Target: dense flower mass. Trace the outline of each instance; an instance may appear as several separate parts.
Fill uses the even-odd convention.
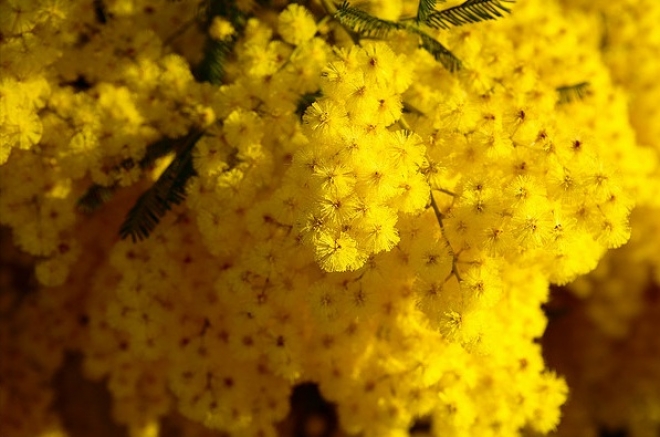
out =
[[[235,0],[0,0],[0,289],[0,430],[12,437],[127,435],[138,437],[211,435],[218,430],[236,436],[288,435],[284,424],[296,418],[294,388],[313,384],[335,412],[342,433],[367,436],[405,436],[414,425],[426,424],[435,436],[586,435],[622,430],[635,437],[655,436],[660,427],[660,354],[657,336],[660,296],[660,168],[660,62],[659,4],[654,0],[472,0],[462,1],[364,0],[352,4],[321,0],[300,2]],[[67,394],[106,414],[93,422],[67,407]],[[98,382],[96,392],[71,394],[76,361],[85,379]]]

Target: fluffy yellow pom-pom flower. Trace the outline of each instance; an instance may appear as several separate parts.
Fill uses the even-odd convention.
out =
[[[297,4],[291,4],[279,15],[278,22],[278,31],[284,41],[294,45],[299,45],[313,38],[317,30],[316,24],[312,15],[305,7]]]

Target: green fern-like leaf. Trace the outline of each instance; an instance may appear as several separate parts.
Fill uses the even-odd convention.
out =
[[[94,184],[88,188],[84,195],[79,198],[77,202],[77,207],[80,212],[87,213],[92,213],[110,200],[119,186],[117,182],[112,185],[106,186]],[[164,156],[172,151],[176,140],[171,138],[165,137],[147,146],[146,152],[143,158],[138,163],[140,169],[144,170],[153,166],[156,160]],[[131,159],[121,163],[125,166],[131,166],[135,164]]]
[[[236,0],[203,0],[199,5],[198,15],[203,24],[204,29],[208,27],[216,16],[220,16],[230,21],[236,30],[244,28],[247,18],[244,12],[239,8],[238,8]]]
[[[197,67],[195,72],[195,76],[198,81],[209,82],[215,85],[221,85],[224,74],[224,65],[231,54],[238,38],[235,36],[226,40],[219,41],[208,38],[205,45],[203,59]],[[215,17],[220,16],[230,21],[238,34],[241,34],[247,22],[247,16],[236,6],[236,2],[231,0],[207,0],[200,4],[200,10],[198,13],[203,28],[208,28]]]
[[[564,104],[573,102],[577,100],[581,100],[590,93],[590,86],[589,82],[581,82],[573,85],[563,86],[557,88],[558,98],[558,104]]]
[[[147,238],[156,227],[160,220],[173,206],[181,203],[185,198],[186,185],[190,178],[194,176],[195,172],[193,164],[192,151],[196,143],[202,135],[202,131],[193,131],[181,139],[183,146],[174,159],[149,190],[142,194],[127,216],[120,229],[120,235],[123,240],[130,236],[134,242]]]
[[[299,98],[296,110],[296,114],[302,119],[305,111],[308,107],[319,99],[323,95],[319,89],[318,91],[311,93],[305,93]]]
[[[417,34],[420,38],[421,42],[420,46],[434,56],[435,59],[442,64],[445,68],[451,72],[456,72],[462,68],[462,62],[453,53],[432,37],[422,31],[412,27],[410,30]]]
[[[429,14],[423,22],[430,27],[440,29],[448,29],[452,27],[489,20],[493,20],[502,17],[511,11],[506,3],[514,3],[516,0],[468,0],[457,6],[440,11],[434,11]]]
[[[335,18],[345,27],[352,30],[363,37],[374,38],[386,38],[390,32],[398,29],[402,29],[419,36],[420,40],[420,46],[433,55],[435,59],[451,72],[455,72],[461,68],[461,61],[450,51],[440,43],[433,38],[416,27],[406,23],[399,23],[377,18],[364,11],[352,7],[345,1],[335,14]]]
[[[77,209],[81,212],[89,214],[93,212],[99,208],[113,197],[114,193],[117,188],[117,184],[110,186],[105,186],[97,184],[94,184],[88,188],[84,195],[79,198],[77,202]]]
[[[396,22],[377,18],[364,11],[351,7],[346,0],[336,12],[334,16],[342,25],[363,37],[368,38],[377,38],[379,39],[386,38],[392,31],[403,28],[404,26]]]
[[[418,22],[422,22],[426,21],[428,17],[435,9],[436,4],[438,0],[420,0],[418,5],[417,18],[416,16]],[[446,0],[439,0],[443,2]]]
[[[172,141],[173,147],[168,148],[166,143],[160,144],[163,148],[155,147],[152,154],[147,155],[145,162],[153,162],[161,153],[174,149],[177,153],[174,159],[151,188],[144,193],[129,212],[120,229],[120,236],[124,238],[131,237],[134,242],[148,237],[162,218],[174,205],[179,204],[185,199],[185,190],[188,180],[196,174],[193,165],[192,152],[197,142],[202,135],[202,131],[194,130],[183,138]],[[206,0],[201,3],[198,18],[203,28],[208,28],[215,17],[220,16],[230,21],[238,33],[228,40],[218,41],[208,38],[204,50],[204,56],[193,73],[199,82],[209,82],[215,85],[221,85],[224,74],[224,65],[232,53],[235,45],[247,22],[247,16],[237,6],[235,0]]]
[[[145,154],[138,164],[141,169],[148,169],[152,167],[158,159],[163,157],[174,150],[174,148],[178,140],[169,137],[165,137],[148,145]]]
[[[152,187],[141,196],[130,211],[120,230],[120,234],[123,239],[129,236],[135,241],[146,238],[155,228],[160,220],[174,205],[179,204],[184,200],[186,183],[195,173],[192,161],[192,150],[203,133],[195,129],[187,135],[178,139],[164,138],[148,146],[145,156],[137,163],[142,170],[150,168],[156,160],[174,150],[176,154],[175,158]],[[193,71],[198,81],[221,85],[224,74],[224,65],[232,53],[235,45],[247,22],[248,16],[237,7],[235,0],[205,0],[200,3],[197,20],[201,28],[208,28],[215,17],[220,16],[229,20],[236,30],[238,35],[223,41],[207,39],[202,60]],[[91,186],[78,202],[78,209],[84,212],[94,211],[110,199],[118,188],[118,184],[107,187],[96,184]],[[102,0],[94,0],[97,15],[104,11]],[[135,166],[134,160],[127,160],[120,165],[127,166]],[[103,21],[108,17],[102,15]]]
[[[221,85],[224,74],[224,65],[231,53],[235,44],[235,39],[224,41],[219,41],[211,40],[207,41],[204,56],[195,73],[196,79],[200,81],[207,82],[216,85]]]

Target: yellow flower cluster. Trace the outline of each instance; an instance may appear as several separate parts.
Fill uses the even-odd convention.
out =
[[[425,148],[421,138],[412,132],[387,130],[401,117],[401,95],[411,81],[411,71],[405,66],[406,60],[402,55],[396,56],[385,43],[369,43],[360,48],[355,47],[339,54],[339,60],[329,64],[322,74],[321,92],[324,97],[311,105],[304,115],[305,132],[309,142],[299,149],[293,157],[293,168],[288,174],[291,191],[299,186],[297,196],[304,207],[296,218],[296,224],[304,242],[312,246],[318,263],[326,272],[355,270],[363,266],[369,256],[392,249],[400,241],[396,225],[399,213],[419,214],[426,207],[429,196],[429,186],[420,169],[425,157]]]
[[[660,173],[657,162],[660,155],[658,99],[660,95],[660,85],[656,79],[660,73],[660,64],[648,61],[660,50],[660,40],[655,24],[660,18],[660,5],[652,1],[625,1],[613,3],[599,1],[595,2],[566,2],[572,12],[601,16],[597,26],[602,29],[601,51],[614,80],[627,94],[630,121],[636,138],[645,148],[646,159],[640,159],[638,164],[648,165],[651,170],[634,191],[638,206],[631,216],[632,238],[625,247],[607,254],[594,272],[570,284],[568,290],[581,300],[563,304],[558,310],[557,320],[544,341],[550,363],[565,374],[574,393],[565,408],[566,416],[556,435],[575,435],[596,436],[600,429],[609,432],[627,431],[627,435],[643,437],[656,435],[660,426],[660,400],[658,346],[654,333],[658,328],[660,273],[659,229],[660,213],[657,196]],[[569,345],[564,342],[568,332],[582,332]]]
[[[341,429],[350,434],[404,436],[417,420],[428,419],[436,436],[516,436],[553,431],[573,380],[569,370],[569,386],[546,365],[538,342],[548,323],[541,306],[547,302],[550,283],[565,284],[594,269],[607,250],[625,244],[630,234],[628,216],[635,203],[657,208],[652,200],[658,181],[657,125],[628,108],[628,96],[651,112],[650,75],[636,76],[622,54],[640,34],[630,27],[611,33],[613,52],[600,56],[600,10],[615,23],[625,22],[615,6],[565,5],[559,0],[518,0],[507,18],[440,31],[424,29],[459,58],[464,68],[452,74],[419,45],[419,34],[400,29],[380,41],[356,38],[328,15],[329,1],[259,6],[250,1],[106,0],[102,1],[8,0],[0,3],[0,221],[17,247],[35,258],[23,261],[2,238],[0,353],[12,359],[0,361],[0,385],[0,421],[12,436],[65,436],[71,429],[65,412],[48,408],[58,391],[49,382],[59,369],[70,365],[65,350],[81,354],[85,378],[104,382],[113,399],[112,417],[136,437],[167,436],[167,424],[175,424],[181,436],[204,435],[201,426],[239,436],[275,436],[277,423],[287,417],[292,387],[311,381],[336,408]],[[116,233],[130,207],[174,158],[170,153],[147,167],[139,164],[156,142],[184,137],[191,132],[202,132],[191,154],[195,175],[186,186],[186,202],[173,208],[145,241],[120,240]],[[196,80],[205,44],[235,44],[224,60],[221,86]],[[359,7],[392,21],[416,14],[417,1],[370,0]],[[607,304],[587,311],[601,324],[620,334],[640,309],[639,301],[613,315]],[[105,188],[115,196],[93,214],[82,214],[76,204],[90,186]],[[605,301],[626,299],[612,283],[596,291],[582,281],[572,286]],[[590,84],[585,98],[566,101],[557,91],[585,81]],[[198,16],[216,8],[228,14],[211,18],[200,33]],[[36,281],[29,288],[24,277],[34,267]],[[634,247],[654,247],[642,237]]]

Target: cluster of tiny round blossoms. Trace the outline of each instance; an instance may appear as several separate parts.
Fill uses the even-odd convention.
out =
[[[296,225],[305,243],[313,247],[316,259],[323,270],[332,272],[358,269],[363,266],[369,256],[392,249],[400,241],[396,224],[400,213],[414,214],[423,211],[429,200],[429,186],[420,169],[425,159],[425,148],[420,137],[413,133],[402,129],[389,129],[400,118],[402,109],[401,96],[410,83],[411,72],[403,55],[395,55],[385,43],[368,43],[361,47],[354,47],[340,52],[336,61],[330,63],[322,73],[321,93],[323,97],[310,106],[302,117],[308,141],[294,156],[290,173],[291,183],[304,188],[299,197],[305,206],[298,216]]]
[[[403,437],[416,422],[430,422],[434,436],[518,436],[554,430],[570,388],[545,362],[539,342],[548,321],[543,309],[551,284],[565,284],[594,269],[606,251],[626,243],[630,234],[628,215],[637,203],[657,213],[657,126],[625,103],[629,97],[646,109],[657,106],[656,71],[627,60],[624,48],[643,38],[613,3],[518,0],[507,17],[445,30],[418,28],[459,58],[463,67],[451,73],[421,45],[411,19],[380,41],[360,38],[331,17],[332,1],[306,3],[184,0],[7,1],[0,4],[0,221],[2,228],[0,283],[0,355],[12,358],[0,361],[0,422],[16,437],[81,435],[84,421],[59,401],[82,385],[71,374],[97,382],[86,412],[113,403],[100,422],[107,431],[115,421],[136,437],[209,435],[217,429],[235,436],[273,437],[290,411],[294,387],[312,382],[336,409],[339,427],[350,435]],[[659,262],[649,239],[633,238],[632,250],[618,254],[636,267],[623,282],[636,285],[635,303],[610,282],[613,261],[571,287],[579,294],[597,296],[586,313],[610,334],[649,331],[657,312],[641,310],[646,280],[631,274]],[[174,152],[143,165],[154,145],[175,142],[199,132],[191,157],[194,174],[185,186],[186,201],[173,206],[144,241],[121,240],[117,232],[127,214],[175,157]],[[392,21],[415,15],[419,1],[359,1],[360,10]],[[198,80],[208,47],[231,47],[220,86]],[[613,49],[601,56],[600,13],[624,27],[610,34]],[[82,213],[78,204],[92,189],[108,195],[94,213]],[[625,350],[637,357],[626,369],[637,375],[651,359],[633,342]],[[657,399],[640,385],[624,400],[628,408],[642,397],[650,413]],[[566,91],[585,81],[590,84],[583,98],[565,98]],[[215,9],[231,13],[210,19],[201,33],[199,16]],[[632,225],[650,233],[652,219],[641,214]],[[631,17],[659,9],[645,0]],[[638,56],[657,47],[649,35]],[[585,351],[584,362],[597,362],[598,352]]]

